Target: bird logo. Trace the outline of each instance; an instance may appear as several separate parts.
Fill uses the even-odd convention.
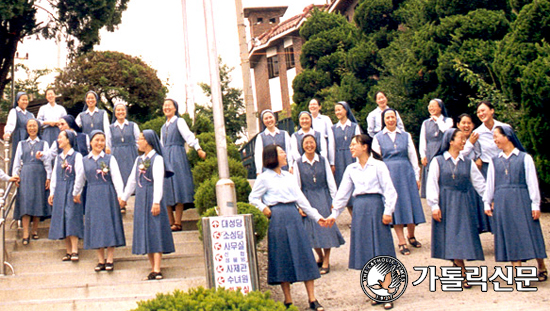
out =
[[[394,301],[402,295],[407,287],[408,277],[406,269],[400,261],[391,256],[376,256],[366,263],[361,271],[361,286],[365,294],[373,300],[380,302],[389,302]]]

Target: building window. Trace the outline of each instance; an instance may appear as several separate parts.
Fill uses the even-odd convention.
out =
[[[276,18],[270,18],[269,20],[270,24],[272,24],[276,23]]]
[[[289,46],[284,49],[285,55],[286,65],[287,69],[290,69],[295,67],[295,63],[294,52],[293,46]]]
[[[267,59],[268,71],[268,75],[269,79],[274,78],[279,76],[279,68],[278,57],[276,54],[275,56],[269,57]]]
[[[257,21],[256,24],[260,24],[263,23],[263,18],[259,17],[258,19],[257,17]]]

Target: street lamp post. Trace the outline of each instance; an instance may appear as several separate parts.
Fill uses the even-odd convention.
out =
[[[234,183],[229,178],[229,171],[226,136],[223,112],[222,96],[220,83],[218,58],[214,28],[212,4],[212,0],[203,0],[208,52],[211,94],[215,133],[217,151],[218,169],[220,178],[216,185],[217,205],[220,211],[221,216],[228,216],[237,214],[235,187]]]

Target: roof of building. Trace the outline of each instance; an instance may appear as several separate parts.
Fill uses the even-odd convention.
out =
[[[302,13],[292,17],[280,23],[256,38],[256,42],[253,46],[250,52],[250,56],[251,56],[259,51],[269,47],[272,42],[294,31],[299,29],[301,25],[305,20],[305,19],[311,15],[311,11],[316,7],[320,9],[324,9],[328,5],[316,5],[312,4],[306,7],[305,7]]]

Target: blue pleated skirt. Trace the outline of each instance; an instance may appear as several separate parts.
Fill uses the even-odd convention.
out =
[[[349,269],[361,270],[366,263],[375,256],[383,255],[396,256],[390,226],[382,224],[384,205],[382,196],[378,194],[367,194],[354,197],[353,203],[353,213],[350,240]]]
[[[280,203],[270,208],[272,213],[270,220],[268,232],[268,284],[275,285],[285,282],[290,282],[290,283],[306,281],[320,278],[320,274],[312,251],[310,242],[306,234],[301,217],[294,203]]]
[[[408,160],[408,158],[404,159],[397,159],[384,161],[389,170],[392,181],[398,195],[395,210],[392,216],[392,225],[399,224],[418,224],[426,222],[415,177],[412,166]]]
[[[313,248],[329,248],[338,247],[346,243],[336,224],[329,228],[327,227],[322,227],[310,217],[305,217],[303,221],[306,232]],[[322,188],[310,189],[304,189],[304,194],[312,206],[324,217],[330,216],[331,212],[331,204],[332,200],[328,188],[320,187]]]
[[[527,187],[525,186],[510,185],[508,186],[497,187],[494,195],[493,228],[495,251],[495,259],[497,262],[514,261],[522,261],[537,258],[547,258],[545,244],[539,220],[534,221],[532,217],[531,202]]]

